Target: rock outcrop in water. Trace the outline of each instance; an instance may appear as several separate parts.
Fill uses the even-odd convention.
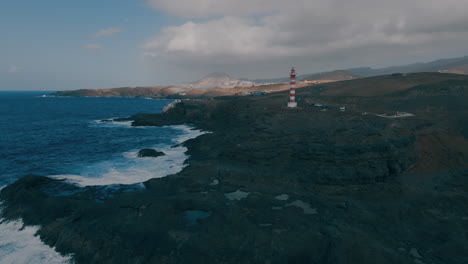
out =
[[[468,79],[429,84],[378,97],[334,96],[320,94],[316,86],[299,89],[300,109],[285,109],[287,93],[245,98],[223,98],[205,101],[184,101],[163,114],[142,114],[132,117],[134,126],[188,124],[213,132],[185,142],[190,158],[186,168],[178,174],[145,182],[146,190],[116,195],[97,202],[93,188],[56,197],[50,190],[67,183],[37,176],[25,177],[1,191],[0,198],[5,201],[4,216],[10,219],[22,217],[26,223],[43,226],[38,233],[43,241],[64,253],[74,253],[77,263],[360,263],[404,263],[463,264],[468,262],[467,222],[468,218],[468,124],[467,119]],[[383,111],[402,111],[415,114],[411,117],[392,119],[371,115]],[[312,101],[329,105],[328,112],[313,106]],[[340,105],[346,105],[347,112],[337,110]]]
[[[158,151],[154,149],[143,149],[139,151],[137,155],[139,157],[156,157],[162,156],[166,155],[162,152]]]

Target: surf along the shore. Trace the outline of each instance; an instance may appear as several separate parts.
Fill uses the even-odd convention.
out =
[[[75,98],[43,97],[33,93],[8,93],[1,98],[9,101],[1,105],[2,111],[9,114],[2,117],[6,120],[15,118],[16,122],[2,130],[6,133],[2,145],[16,144],[10,148],[0,150],[9,151],[1,155],[7,158],[1,162],[6,162],[2,176],[3,183],[13,182],[24,174],[42,174],[54,179],[60,179],[64,184],[52,189],[48,189],[49,194],[57,197],[80,193],[94,189],[96,201],[111,198],[116,193],[142,190],[145,186],[141,183],[152,178],[159,178],[180,172],[185,167],[188,156],[183,142],[206,133],[186,125],[159,127],[132,127],[131,121],[113,122],[89,121],[94,118],[103,118],[110,114],[130,114],[141,111],[161,111],[171,100],[148,100],[132,98]],[[62,255],[56,252],[54,247],[43,243],[38,235],[42,226],[26,224],[21,218],[11,219],[0,218],[0,263],[69,263],[73,254]],[[139,148],[155,148],[165,154],[160,157],[138,157]],[[22,161],[29,162],[29,167],[20,167],[17,163]],[[29,140],[27,131],[34,131],[34,141]],[[46,174],[57,171],[72,172],[61,174]],[[129,109],[117,109],[116,102]],[[4,204],[1,204],[0,215],[4,215]],[[7,170],[16,166],[17,170]],[[69,183],[76,187],[71,187],[64,183]]]
[[[43,190],[57,185],[60,181],[42,177],[24,177],[1,192],[1,196],[12,203],[5,209],[11,217],[19,216],[43,228],[42,236],[64,254],[75,253],[74,260],[85,264],[88,260],[166,263],[251,263],[256,261],[271,263],[349,263],[362,263],[368,261],[385,264],[418,262],[431,263],[441,259],[448,263],[465,263],[467,242],[464,238],[467,208],[466,195],[466,140],[463,134],[452,134],[456,131],[466,131],[466,113],[457,109],[466,109],[465,101],[459,100],[461,91],[466,98],[466,81],[448,84],[458,88],[443,101],[430,99],[434,96],[426,94],[433,86],[419,88],[411,93],[377,97],[319,97],[326,105],[352,103],[346,108],[359,107],[370,112],[382,112],[398,103],[400,112],[415,113],[415,117],[389,119],[371,115],[362,115],[360,111],[325,111],[303,104],[297,109],[286,109],[285,104],[286,93],[251,97],[236,97],[202,101],[184,101],[165,114],[140,114],[132,117],[136,126],[156,126],[190,124],[213,132],[185,142],[189,155],[188,166],[172,176],[148,180],[144,184],[146,190],[116,195],[113,199],[96,202],[91,192],[63,197],[53,197]],[[303,101],[317,99],[312,87],[297,91]],[[454,108],[441,108],[448,101]],[[459,139],[455,145],[452,138]]]

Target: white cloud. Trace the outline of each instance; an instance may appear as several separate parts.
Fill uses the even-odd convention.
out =
[[[101,45],[97,44],[89,43],[91,44],[87,44],[83,45],[83,48],[94,51],[98,51],[103,49]]]
[[[188,22],[180,26],[164,28],[163,34],[146,43],[145,47],[150,55],[156,56],[161,55],[194,56],[215,56],[224,55],[228,56],[233,55],[255,55],[268,54],[275,51],[268,46],[271,39],[277,35],[263,27],[253,25],[251,20],[242,18],[228,17],[203,23]]]
[[[9,67],[7,72],[10,74],[13,74],[18,73],[23,69],[17,66],[11,66]]]
[[[247,1],[243,0],[239,1],[233,0],[160,0],[147,0],[148,5],[157,10],[161,10],[170,14],[188,18],[213,16],[220,15],[226,16],[229,15],[236,15],[234,16],[267,13],[276,10],[280,10],[294,1],[287,2],[278,0],[251,0]]]
[[[100,30],[94,34],[94,37],[99,37],[110,36],[123,31],[123,29],[121,28],[110,28],[108,29],[104,29]]]
[[[389,51],[402,53],[401,59],[408,53],[422,53],[432,57],[438,57],[438,52],[444,49],[466,50],[468,34],[468,17],[466,13],[466,0],[395,0],[391,1],[375,0],[294,0],[286,1],[270,0],[149,0],[148,4],[152,7],[170,14],[186,18],[198,18],[176,26],[167,27],[159,34],[144,44],[145,54],[165,63],[186,64],[209,67],[213,64],[224,65],[237,63],[242,67],[247,64],[256,63],[263,63],[299,57],[304,60],[338,61],[338,57],[356,61],[365,55],[375,61],[380,61],[389,57],[384,54]]]

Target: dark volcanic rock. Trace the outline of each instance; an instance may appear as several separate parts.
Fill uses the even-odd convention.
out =
[[[27,225],[42,225],[38,234],[44,242],[63,253],[73,253],[76,263],[237,263],[245,264],[268,263],[274,264],[287,263],[386,264],[396,263],[467,264],[468,178],[467,108],[466,97],[465,89],[433,90],[445,94],[444,101],[435,101],[436,96],[428,96],[426,89],[409,94],[370,98],[332,98],[312,93],[313,88],[298,90],[298,97],[331,105],[329,111],[301,105],[302,109],[285,109],[287,92],[256,97],[203,101],[184,101],[166,113],[137,115],[131,118],[136,126],[188,124],[213,132],[185,142],[190,158],[187,166],[179,173],[164,178],[148,180],[143,191],[119,194],[96,203],[91,189],[78,193],[70,187],[70,195],[52,196],[50,191],[63,184],[51,179],[32,176],[23,178],[0,191],[0,197],[4,202],[3,216],[8,219],[23,218]],[[392,119],[360,114],[382,110],[411,112],[416,117]],[[206,213],[206,218],[196,220],[196,225],[187,224],[187,212]],[[225,195],[238,190],[250,194],[244,199],[230,201]],[[334,107],[346,103],[347,112],[340,112]],[[281,195],[289,200],[276,199]]]
[[[138,157],[156,157],[163,156],[166,155],[162,152],[158,151],[154,149],[143,149],[138,152]]]

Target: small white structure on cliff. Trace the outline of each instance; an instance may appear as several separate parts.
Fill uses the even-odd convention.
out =
[[[178,99],[174,101],[167,105],[163,108],[163,112],[166,112],[174,107],[179,103],[182,101]]]

